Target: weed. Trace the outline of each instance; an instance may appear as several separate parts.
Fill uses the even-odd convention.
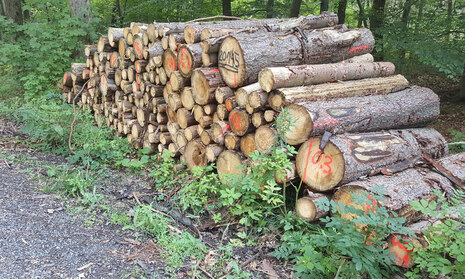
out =
[[[464,193],[458,191],[455,196],[447,199],[439,192],[435,190],[438,200],[429,202],[425,200],[411,202],[412,207],[436,220],[440,220],[437,225],[431,226],[423,233],[428,241],[428,246],[418,249],[414,249],[413,255],[413,259],[417,265],[405,274],[410,278],[425,278],[425,273],[430,277],[436,277],[440,275],[452,278],[462,278],[465,271],[465,209],[463,206]],[[412,245],[410,248],[419,248]]]

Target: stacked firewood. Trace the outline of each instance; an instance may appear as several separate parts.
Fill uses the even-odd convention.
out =
[[[415,220],[408,205],[409,200],[431,197],[433,187],[450,194],[453,184],[442,175],[414,167],[422,156],[434,161],[448,154],[447,142],[436,130],[421,128],[439,116],[439,97],[429,89],[409,85],[403,76],[394,74],[395,66],[388,62],[373,62],[374,37],[367,28],[350,29],[343,25],[337,25],[336,14],[323,13],[290,19],[274,19],[165,23],[133,23],[128,28],[109,28],[107,36],[101,36],[97,44],[85,47],[86,63],[75,63],[63,78],[63,93],[68,103],[79,103],[83,108],[93,111],[97,123],[104,123],[129,140],[137,148],[147,147],[152,151],[169,150],[190,168],[216,162],[219,176],[247,171],[239,166],[251,164],[248,155],[256,150],[266,152],[277,142],[275,120],[284,109],[290,116],[292,126],[285,134],[286,142],[299,148],[292,169],[284,171],[275,177],[279,183],[287,183],[299,177],[307,187],[306,195],[297,203],[297,214],[310,222],[328,213],[315,207],[314,201],[323,197],[331,197],[334,189],[339,189],[334,197],[340,200],[346,199],[346,189],[368,189],[374,185],[386,185],[389,197],[384,205]],[[464,156],[447,161],[444,167],[453,167],[464,160]]]

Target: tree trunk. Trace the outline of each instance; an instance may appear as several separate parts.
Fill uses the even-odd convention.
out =
[[[277,88],[291,87],[339,81],[346,80],[355,80],[359,79],[380,77],[393,75],[395,71],[395,65],[389,62],[378,62],[374,63],[342,63],[311,65],[304,65],[283,67],[265,68],[259,72],[259,80],[260,86],[264,91],[269,92]]]
[[[395,75],[395,76],[375,78],[370,78],[359,80],[353,80],[336,82],[305,86],[276,89],[269,94],[268,100],[269,106],[279,112],[286,104],[291,104],[303,99],[310,101],[339,98],[370,95],[371,94],[387,94],[395,90],[402,89],[408,86],[408,82],[402,75]]]
[[[327,12],[329,8],[329,0],[321,0],[320,3],[320,14],[324,13],[322,12]]]
[[[310,222],[316,221],[321,218],[327,216],[329,212],[320,207],[316,206],[315,202],[329,197],[327,195],[319,193],[315,193],[308,191],[306,191],[307,194],[301,198],[298,199],[295,205],[296,216],[305,221]]]
[[[266,13],[266,17],[269,18],[273,18],[274,16],[274,0],[267,0]]]
[[[286,139],[289,144],[299,144],[309,136],[322,135],[326,131],[336,134],[347,132],[364,132],[398,128],[421,127],[438,118],[439,112],[439,98],[435,93],[426,88],[415,87],[406,90],[386,95],[379,95],[360,97],[355,97],[336,99],[332,101],[318,101],[292,104],[286,108],[296,123],[285,135]]]
[[[231,6],[231,0],[222,0],[222,5],[223,15],[227,16],[231,16],[232,15]]]
[[[5,16],[8,19],[13,19],[13,20],[16,24],[21,25],[23,24],[23,17],[21,4],[21,0],[1,0],[2,8],[1,14]]]
[[[201,45],[197,43],[198,44],[190,44],[182,46],[178,51],[177,58],[177,62],[179,70],[182,75],[187,78],[191,76],[192,72],[195,68],[201,67],[203,63],[202,60],[202,49]]]
[[[250,133],[246,135],[242,137],[241,138],[240,147],[241,153],[248,157],[250,156],[248,155],[256,150],[255,145],[255,137],[254,133]]]
[[[277,131],[269,125],[265,125],[267,126],[262,126],[258,127],[255,133],[255,146],[258,151],[263,152],[266,154],[269,154],[269,149],[274,146],[277,142]]]
[[[187,162],[187,166],[192,170],[195,166],[205,167],[207,165],[206,150],[205,146],[198,140],[194,140],[189,142],[186,146],[184,155]]]
[[[246,171],[244,167],[245,165],[245,158],[242,154],[228,150],[224,150],[218,157],[216,162],[217,166],[217,170],[220,180],[224,183],[228,183],[229,178],[226,176],[231,175],[238,175],[242,174],[245,175]]]
[[[224,147],[217,144],[211,144],[206,147],[206,157],[209,163],[210,162],[216,162],[216,161],[218,157],[224,149]]]
[[[72,16],[76,16],[80,18],[85,21],[91,21],[92,17],[90,9],[90,1],[88,0],[68,0],[68,4],[71,10],[71,12]]]
[[[248,102],[248,96],[253,92],[257,91],[261,91],[260,85],[258,82],[240,88],[235,92],[236,100],[238,106],[244,109]]]
[[[230,128],[234,134],[239,135],[237,136],[242,136],[251,131],[253,131],[253,125],[251,125],[251,122],[250,115],[245,111],[237,108],[232,110],[229,114],[229,118]]]
[[[263,35],[263,33],[243,34],[238,34],[225,38],[220,47],[218,58],[218,63],[222,77],[227,85],[232,88],[237,88],[258,81],[258,75],[259,71],[266,67],[275,67],[306,64],[321,64],[341,61],[355,56],[371,52],[374,47],[374,39],[371,33],[368,29],[360,29],[344,30],[343,28],[336,29],[319,29],[311,31],[304,30],[303,32],[307,38],[306,44],[298,38],[296,34],[288,35],[284,35],[277,33]],[[303,44],[306,49],[301,49]]]
[[[370,15],[370,28],[372,31],[374,35],[376,41],[382,41],[383,36],[379,29],[383,27],[384,23],[385,15],[385,8],[386,0],[373,0],[372,11]],[[382,61],[383,59],[383,55],[382,51],[380,52],[376,52],[375,50],[375,56],[377,60]]]
[[[300,8],[302,0],[293,0],[291,7],[290,13],[290,17],[298,17],[300,12]]]
[[[319,192],[331,190],[338,185],[346,184],[371,173],[379,173],[383,168],[413,157],[425,154],[431,157],[438,158],[448,153],[447,144],[444,138],[435,129],[411,129],[409,130],[390,130],[383,132],[379,132],[360,134],[348,134],[332,136],[322,151],[320,149],[321,138],[312,138],[300,146],[296,159],[296,169],[303,182],[312,190]]]
[[[338,13],[337,13],[339,20],[338,24],[344,24],[345,22],[346,10],[347,4],[347,0],[339,0],[338,9]]]
[[[363,23],[363,27],[368,28],[368,25],[366,15],[365,15],[363,3],[362,4],[361,0],[357,0],[357,2],[359,9],[358,22],[358,26],[359,28],[362,27],[362,21]]]

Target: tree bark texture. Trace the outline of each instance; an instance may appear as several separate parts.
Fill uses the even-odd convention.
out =
[[[257,33],[247,35],[243,34],[232,35],[225,38],[220,47],[218,58],[218,63],[222,77],[228,86],[234,88],[253,83],[258,81],[258,75],[259,71],[266,67],[275,67],[306,64],[318,64],[336,62],[359,55],[372,52],[374,45],[374,39],[371,33],[368,29],[357,29],[347,30],[344,28],[329,28],[325,29],[307,30],[302,31],[305,35],[308,41],[304,42],[297,34],[290,34],[286,35],[278,33],[269,34]]]
[[[302,180],[311,190],[319,192],[331,190],[338,185],[349,183],[373,172],[378,173],[382,168],[410,158],[424,154],[436,158],[446,155],[448,151],[445,139],[435,129],[410,129],[408,130],[391,130],[383,132],[378,132],[359,134],[348,134],[332,136],[322,151],[319,147],[322,138],[312,138],[300,146],[296,159],[296,165],[297,171]]]

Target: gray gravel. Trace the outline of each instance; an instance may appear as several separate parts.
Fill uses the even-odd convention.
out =
[[[129,256],[140,251],[143,243],[138,247],[137,242],[127,240],[135,238],[131,231],[121,231],[121,227],[102,222],[92,226],[85,226],[83,218],[79,218],[79,213],[71,215],[66,209],[67,202],[54,195],[45,193],[39,189],[43,187],[39,180],[32,178],[31,172],[37,172],[39,168],[31,168],[31,160],[34,165],[59,163],[60,157],[45,154],[31,151],[11,139],[6,131],[0,118],[0,279],[15,278],[140,278],[142,274],[148,278],[161,278],[156,271],[156,266],[144,264],[142,260],[133,257],[131,262],[125,261]],[[11,156],[21,156],[21,161],[11,160]],[[145,267],[150,266],[151,269],[143,270],[141,266]],[[48,157],[53,160],[46,161]]]

